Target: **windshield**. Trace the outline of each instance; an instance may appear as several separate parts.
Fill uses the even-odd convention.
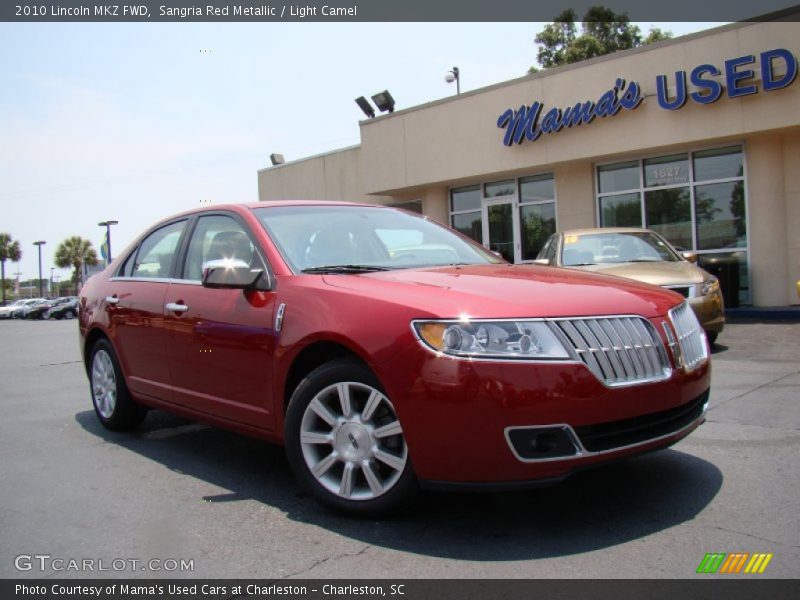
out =
[[[256,208],[254,211],[294,272],[322,272],[327,267],[341,267],[343,271],[359,272],[373,270],[428,267],[458,264],[492,264],[504,262],[483,248],[463,238],[444,226],[407,212],[389,208],[362,206],[319,205]]]
[[[618,232],[616,233],[597,233],[577,235],[569,234],[565,235],[562,253],[562,266],[573,266],[614,263],[677,261],[683,260],[672,249],[667,242],[652,232]]]

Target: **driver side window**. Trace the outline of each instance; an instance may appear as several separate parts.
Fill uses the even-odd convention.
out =
[[[213,260],[242,260],[255,269],[265,270],[265,266],[255,245],[249,235],[238,221],[232,217],[221,215],[211,215],[200,217],[190,239],[187,256],[182,279],[197,281],[202,280],[203,264]]]

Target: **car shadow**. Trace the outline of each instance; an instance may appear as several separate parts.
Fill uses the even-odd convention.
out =
[[[713,355],[721,353],[723,353],[729,350],[729,346],[727,346],[718,342],[717,342],[712,345],[711,346],[711,354]]]
[[[712,463],[679,451],[666,450],[580,472],[559,485],[527,491],[495,493],[426,493],[414,507],[398,516],[382,520],[354,519],[327,511],[298,488],[281,447],[215,428],[205,426],[159,411],[151,411],[142,426],[133,433],[115,433],[102,428],[91,410],[76,414],[76,422],[89,434],[118,445],[171,469],[226,489],[229,493],[202,497],[207,502],[233,502],[249,498],[280,509],[292,520],[308,523],[369,544],[421,555],[476,561],[511,561],[564,556],[606,548],[638,539],[690,521],[710,503],[721,488],[723,475]]]

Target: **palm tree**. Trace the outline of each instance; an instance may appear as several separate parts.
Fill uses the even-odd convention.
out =
[[[72,267],[74,271],[72,279],[76,287],[76,292],[81,286],[83,270],[84,265],[95,266],[98,262],[97,253],[93,247],[91,241],[84,239],[79,236],[71,236],[59,244],[56,250],[55,257],[55,264],[60,268],[67,268]]]
[[[4,305],[6,301],[5,266],[5,261],[10,260],[17,263],[21,258],[22,254],[19,241],[15,240],[7,233],[0,233],[0,271],[2,283],[2,301]]]

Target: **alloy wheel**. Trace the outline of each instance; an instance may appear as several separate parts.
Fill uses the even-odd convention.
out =
[[[116,406],[117,396],[117,387],[116,376],[111,358],[105,350],[101,349],[95,353],[92,365],[92,390],[94,403],[100,416],[105,419],[110,419],[114,412]]]
[[[303,456],[310,473],[324,488],[341,498],[349,500],[370,500],[383,495],[394,487],[403,473],[407,462],[407,447],[401,426],[391,401],[376,388],[361,382],[341,382],[326,387],[316,394],[305,409],[301,422],[300,441]]]

